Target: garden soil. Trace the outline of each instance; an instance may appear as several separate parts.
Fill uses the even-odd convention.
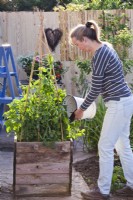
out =
[[[85,181],[89,187],[91,189],[95,187],[96,186],[99,172],[99,163],[98,156],[93,156],[93,157],[80,161],[74,164],[74,169],[75,167],[76,171],[80,172]]]
[[[89,158],[88,158],[77,162],[73,164],[76,171],[80,172],[80,173],[82,176],[84,180],[87,184],[89,189],[92,189],[97,186],[97,181],[99,173],[99,160],[98,156],[94,156]],[[133,197],[117,197],[114,193],[111,198],[111,200],[133,200]],[[116,165],[120,165],[120,163],[119,159],[116,159],[115,162]]]

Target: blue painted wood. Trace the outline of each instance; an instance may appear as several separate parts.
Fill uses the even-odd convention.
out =
[[[22,96],[22,91],[20,86],[21,86],[19,81],[18,76],[14,59],[13,54],[13,52],[10,44],[2,44],[4,45],[0,46],[0,77],[2,80],[1,84],[0,97],[0,124],[3,124],[3,120],[4,106],[5,104],[9,104],[15,97],[16,99],[14,87],[12,79],[12,77],[14,77],[16,86],[18,92],[18,96],[17,98]],[[8,84],[10,92],[11,97],[6,96],[6,94],[7,84]],[[11,70],[10,72],[9,67],[9,65]]]

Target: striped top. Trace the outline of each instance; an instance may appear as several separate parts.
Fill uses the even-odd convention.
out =
[[[101,94],[104,100],[104,102],[106,102],[110,100],[114,100],[119,101],[121,97],[126,97],[131,95],[131,91],[124,79],[124,76],[122,67],[122,63],[117,54],[115,50],[105,44],[97,50],[96,51],[93,57],[92,62],[92,81],[90,90],[85,99],[85,100],[80,107],[82,110],[86,110],[90,105],[98,96],[100,94]]]

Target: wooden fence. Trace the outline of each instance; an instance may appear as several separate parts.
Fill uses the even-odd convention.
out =
[[[0,12],[0,44],[5,43],[9,43],[13,46],[14,52],[16,58],[21,55],[25,55],[29,53],[29,54],[34,52],[36,47],[37,37],[38,39],[40,21],[40,17],[38,12]],[[99,17],[102,11],[92,10],[88,10],[90,11],[70,12],[45,12],[43,13],[44,17],[44,28],[50,28],[54,29],[60,27],[63,31],[63,36],[60,45],[58,45],[55,52],[54,53],[55,58],[64,61],[69,61],[74,60],[78,58],[87,58],[88,54],[82,52],[76,48],[75,48],[70,45],[69,44],[68,39],[69,31],[76,25],[80,23],[84,23],[88,21],[86,20],[92,19],[96,20],[98,23],[100,22]],[[133,10],[111,10],[109,12],[115,15],[119,15],[122,13],[126,13],[126,14],[129,19],[129,26],[132,30],[133,28]],[[130,51],[130,56],[133,56],[133,45]]]
[[[0,45],[4,43],[10,43],[13,49],[15,60],[17,60],[19,56],[24,55],[35,53],[37,44],[39,32],[40,21],[40,17],[39,12],[0,12]],[[69,32],[74,26],[80,23],[86,23],[90,19],[95,19],[99,24],[99,17],[102,11],[92,10],[87,11],[73,12],[43,12],[44,18],[44,28],[53,28],[51,29],[60,28],[63,30],[63,35],[62,39],[60,43],[56,48],[55,52],[52,53],[56,61],[57,60],[64,61],[65,64],[70,66],[75,64],[67,61],[73,61],[77,59],[87,59],[89,55],[85,53],[70,45],[68,40]],[[129,19],[129,27],[133,30],[133,10],[111,10],[109,12],[115,15],[120,15],[121,13],[125,13]],[[68,76],[70,80],[74,76],[75,72],[74,70],[70,70],[69,75]],[[133,44],[130,49],[129,54],[130,58],[133,58]],[[18,69],[21,80],[25,75],[25,73]],[[71,87],[69,85],[69,90]]]

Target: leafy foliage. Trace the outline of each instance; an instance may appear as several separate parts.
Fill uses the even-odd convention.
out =
[[[55,1],[57,0],[48,1],[50,0],[44,0],[46,1],[42,0],[44,1],[40,0],[36,0],[36,6],[40,9],[46,11],[52,11],[54,6],[55,6],[57,2]]]
[[[30,55],[24,56],[20,56],[18,59],[18,64],[26,73],[28,77],[30,76],[31,72],[32,64],[35,59],[34,66],[33,78],[35,79],[38,79],[39,67],[42,66],[46,68],[49,68],[49,63],[48,65],[47,59],[44,55],[41,60],[40,57],[38,54],[36,56]],[[53,64],[54,69],[57,82],[58,83],[60,84],[61,82],[61,76],[64,72],[63,66],[61,62],[59,61],[54,61]],[[48,73],[46,72],[42,72],[46,75]]]
[[[52,11],[53,7],[57,4],[57,1],[55,0],[50,1],[48,0],[42,1],[44,0],[27,0],[29,1],[25,0],[11,0],[13,1],[7,0],[1,0],[0,3],[0,9],[2,4],[2,6],[3,6],[1,10],[2,11],[33,11],[37,9],[37,8],[45,11]],[[3,5],[4,3],[4,7]]]
[[[85,97],[86,94],[89,89],[89,87],[88,89],[89,83],[87,75],[89,75],[91,71],[91,64],[90,60],[86,60],[82,61],[81,60],[77,60],[76,63],[79,69],[80,69],[80,73],[78,77],[78,75],[72,78],[72,80],[76,85],[78,93],[83,97]]]
[[[118,164],[116,164],[116,167],[115,165],[112,178],[112,182],[111,189],[113,191],[115,191],[121,188],[126,184],[126,180],[125,180],[122,167]]]
[[[104,10],[99,18],[101,20],[101,24],[102,30],[101,28],[102,34],[102,40],[107,41],[113,45],[117,52],[120,58],[123,63],[123,66],[124,74],[130,73],[133,66],[133,60],[129,59],[129,55],[128,57],[129,52],[129,48],[132,44],[133,38],[133,34],[131,30],[129,30],[128,24],[128,20],[129,20],[123,12],[120,16],[116,15],[113,15],[108,12],[105,11]]]
[[[16,10],[19,11],[32,11],[36,5],[36,0],[27,0],[29,1],[23,0],[16,0],[15,2],[16,6]]]
[[[75,135],[83,132],[79,130],[79,125],[73,124],[72,130],[69,121],[65,108],[63,106],[63,100],[66,94],[62,89],[56,87],[55,82],[55,76],[50,74],[53,69],[53,61],[54,63],[53,57],[49,55],[47,58],[48,62],[49,68],[40,67],[39,79],[30,83],[30,92],[27,99],[27,92],[28,88],[26,85],[23,89],[23,97],[19,100],[15,99],[14,101],[9,104],[9,111],[5,112],[4,116],[5,116],[6,121],[5,123],[7,132],[14,131],[17,137],[18,141],[41,141],[46,144],[52,141],[61,141],[62,139],[67,140],[69,136],[69,131]],[[43,74],[47,72],[47,75]]]
[[[91,64],[90,60],[85,60],[83,61],[77,60],[76,63],[78,67],[81,71],[81,72],[87,74],[85,75],[89,75],[91,71]]]
[[[65,10],[75,11],[86,10],[103,10],[120,9],[132,9],[133,7],[131,0],[130,1],[128,0],[101,0],[103,1],[95,0],[72,0],[72,1],[68,3],[68,4],[64,6],[64,5],[61,6],[57,5],[54,9],[54,11]]]
[[[95,116],[93,120],[86,120],[82,121],[81,128],[82,126],[85,130],[84,137],[84,145],[86,149],[91,150],[97,150],[97,147],[100,135],[101,130],[104,117],[106,110],[105,106],[101,97],[98,98],[97,107],[97,111]]]
[[[133,150],[133,115],[131,119],[130,132],[130,142],[132,150]],[[133,82],[132,84],[131,82],[130,87],[133,93]]]
[[[133,116],[132,116],[130,130],[130,140],[132,151],[133,149]]]
[[[50,0],[52,1],[46,0],[28,0],[30,1],[22,0],[0,0],[0,11],[32,11],[36,9],[37,8],[46,11],[53,11],[53,8],[57,11],[58,10],[71,10],[75,11],[83,10],[87,9],[85,10],[100,10],[119,9],[132,9],[133,7],[132,0],[101,0],[103,1],[95,0]],[[56,5],[56,8],[54,8],[55,7]]]
[[[87,4],[83,3],[85,4],[80,4],[70,3],[64,6],[61,5],[57,6],[54,7],[54,11],[58,11],[62,10],[62,11],[66,10],[71,11],[79,11],[86,10],[88,8]]]
[[[99,10],[103,10],[118,9],[133,8],[131,1],[121,0],[110,0],[112,1],[108,0],[101,0],[103,1],[95,0],[90,0],[89,3],[89,9]]]

